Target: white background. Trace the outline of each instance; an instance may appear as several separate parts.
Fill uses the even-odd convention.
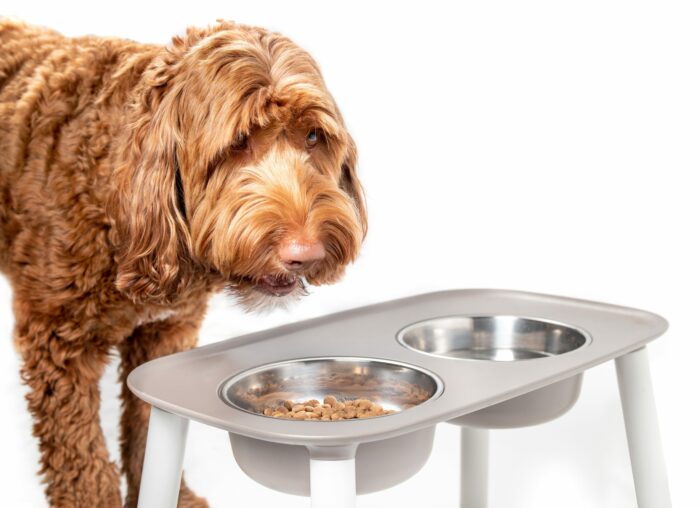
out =
[[[222,298],[214,299],[200,339],[204,345],[247,332],[352,307],[426,291],[462,287],[498,287],[552,293],[639,307],[660,313],[671,321],[670,331],[648,348],[675,507],[698,507],[696,458],[700,453],[698,433],[699,342],[697,329],[700,246],[697,174],[700,167],[700,13],[695,2],[609,0],[445,3],[277,2],[115,2],[105,11],[101,2],[72,3],[1,0],[0,12],[56,28],[68,35],[99,34],[163,43],[189,25],[206,25],[221,17],[260,25],[286,33],[315,56],[360,148],[360,175],[367,190],[371,227],[362,255],[338,286],[318,288],[292,311],[263,316],[245,315]],[[613,365],[609,363],[587,371],[579,404],[560,420],[531,428],[492,432],[491,508],[633,508],[635,500]],[[18,360],[11,343],[11,288],[0,278],[0,451],[3,507],[45,507],[36,471],[38,456],[18,377]],[[307,507],[309,501],[268,490],[246,478],[232,459],[225,433],[193,423],[184,467],[191,486],[210,500],[212,507],[267,506]],[[458,428],[440,425],[433,455],[424,469],[410,481],[384,492],[360,497],[359,507],[410,506],[457,506]],[[114,364],[102,382],[102,418],[111,451],[116,458],[118,406]]]

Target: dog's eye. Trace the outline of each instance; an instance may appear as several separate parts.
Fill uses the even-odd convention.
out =
[[[231,146],[232,150],[245,150],[248,146],[248,138],[249,137],[244,134],[238,134],[235,139]]]
[[[307,149],[313,148],[319,141],[321,137],[321,134],[319,130],[314,128],[307,133],[305,144]]]

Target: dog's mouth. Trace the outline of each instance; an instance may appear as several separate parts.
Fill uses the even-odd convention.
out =
[[[247,278],[253,285],[254,289],[275,296],[283,296],[289,294],[298,286],[300,281],[298,277],[292,274],[279,276],[268,274],[257,280],[254,280]]]

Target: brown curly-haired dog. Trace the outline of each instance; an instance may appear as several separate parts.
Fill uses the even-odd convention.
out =
[[[311,56],[279,34],[226,21],[203,29],[190,28],[167,47],[93,36],[67,38],[54,31],[6,19],[0,21],[0,267],[13,285],[16,344],[23,358],[22,377],[30,389],[27,397],[40,447],[47,495],[52,507],[121,507],[118,470],[109,458],[98,416],[99,398],[98,382],[113,348],[121,354],[121,379],[142,362],[194,346],[209,295],[226,287],[248,311],[282,305],[306,293],[306,285],[335,283],[356,256],[367,231],[363,190],[355,174],[355,146]],[[127,507],[136,505],[149,410],[124,387],[121,426],[122,470],[128,480]],[[207,506],[182,483],[179,507]]]

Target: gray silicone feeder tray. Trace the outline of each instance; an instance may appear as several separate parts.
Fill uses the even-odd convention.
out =
[[[431,453],[435,424],[442,422],[485,428],[519,427],[548,421],[566,412],[578,400],[583,370],[638,349],[667,330],[667,322],[658,315],[636,309],[553,296],[505,290],[452,290],[419,295],[367,306],[259,332],[155,360],[132,371],[127,382],[134,394],[162,410],[229,431],[235,459],[247,474],[264,485],[287,493],[309,495],[309,458],[336,460],[356,457],[357,493],[371,492],[393,486],[419,471]],[[278,419],[260,414],[265,406],[286,399],[302,401],[330,394],[343,398],[368,398],[397,413],[368,419],[331,422]]]

